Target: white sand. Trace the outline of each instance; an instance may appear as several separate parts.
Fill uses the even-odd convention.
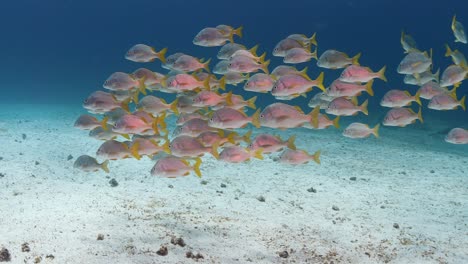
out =
[[[0,180],[0,245],[10,250],[13,263],[31,263],[39,255],[44,263],[189,263],[196,261],[184,257],[187,250],[204,255],[203,263],[332,263],[468,263],[468,146],[448,145],[442,141],[443,136],[430,131],[415,128],[397,129],[382,128],[380,139],[353,140],[342,137],[338,130],[316,131],[301,129],[280,132],[285,135],[297,134],[297,145],[311,151],[322,149],[322,165],[283,166],[270,159],[240,165],[221,163],[208,156],[202,165],[203,180],[209,181],[204,186],[196,176],[174,179],[156,179],[148,176],[153,163],[150,159],[117,161],[110,164],[111,173],[86,174],[72,169],[74,159],[67,161],[67,155],[94,154],[100,142],[87,137],[87,133],[73,128],[73,123],[81,111],[79,107],[32,105],[3,105],[0,112],[0,126],[7,124],[8,132],[0,132],[1,157],[0,172],[5,174]],[[183,247],[170,244],[172,235],[184,238],[187,245]],[[155,253],[162,245],[168,245],[168,256],[159,256]],[[29,243],[31,252],[20,252],[23,242]],[[109,177],[117,179],[119,186],[110,188]],[[288,258],[280,258],[278,252],[286,250],[290,253]],[[96,240],[99,233],[106,235],[103,241]],[[256,197],[265,196],[266,202],[259,202]],[[306,191],[312,187],[316,189],[316,193]],[[45,257],[49,254],[54,255],[54,260]],[[22,132],[28,136],[23,141]],[[228,187],[220,188],[222,182]]]

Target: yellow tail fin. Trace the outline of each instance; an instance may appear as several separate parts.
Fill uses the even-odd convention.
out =
[[[353,57],[352,58],[352,64],[356,65],[360,65],[359,62],[360,56],[361,58],[361,53],[359,53]]]
[[[226,78],[224,75],[219,81],[219,83],[220,89],[225,90],[226,90]]]
[[[165,64],[166,60],[165,58],[165,54],[166,54],[168,49],[167,48],[163,48],[162,50],[158,52],[158,57],[163,64]]]
[[[251,143],[251,140],[252,130],[249,130],[242,138],[244,142],[249,143],[247,144]]]
[[[262,154],[263,152],[263,148],[258,148],[260,149],[255,150],[252,156],[257,159],[263,160],[264,158]]]
[[[320,106],[316,106],[311,112],[309,115],[311,116],[310,124],[316,129],[319,127],[319,120]]]
[[[235,136],[239,135],[235,132],[233,132],[231,133],[227,136],[227,141],[232,144],[236,144],[235,140]]]
[[[121,108],[125,110],[128,113],[130,113],[129,107],[129,103],[131,99],[130,97],[129,99],[125,100],[121,103]]]
[[[372,133],[376,138],[379,138],[379,132],[380,124],[378,124],[371,130],[373,130]]]
[[[318,59],[318,47],[316,47],[314,52],[310,53],[311,57],[312,58],[316,60]]]
[[[258,56],[258,60],[260,63],[264,63],[265,62],[266,52],[264,52],[259,58]]]
[[[454,15],[452,21],[451,26],[451,28],[455,33],[456,29],[456,15]]]
[[[195,157],[195,161],[196,161],[194,165],[193,164],[193,169],[196,175],[197,175],[200,179],[202,175],[200,170],[200,166],[202,162],[201,158],[197,157],[196,159]]]
[[[207,75],[209,76],[203,81],[203,87],[208,90],[210,90],[211,89],[210,84],[211,79],[211,75]]]
[[[321,72],[320,74],[315,81],[316,82],[316,86],[324,92],[326,92],[326,89],[323,84],[324,78],[324,72]]]
[[[241,39],[243,36],[243,26],[242,26],[238,27],[238,28],[234,30],[234,34],[240,37]]]
[[[120,134],[121,136],[128,140],[130,139],[130,136],[127,134]]]
[[[140,154],[138,152],[139,146],[139,142],[134,142],[136,143],[133,143],[131,148],[130,149],[131,155],[137,159],[138,160],[142,159],[141,158]]]
[[[465,112],[466,110],[466,106],[465,102],[466,98],[466,95],[464,95],[459,102],[460,105]]]
[[[219,155],[218,149],[219,145],[219,142],[216,142],[212,145],[211,154],[218,160],[220,156]]]
[[[169,139],[168,141],[167,139],[166,141],[162,146],[162,150],[168,154],[171,154],[170,143]]]
[[[314,45],[317,46],[316,33],[314,33],[309,39],[309,43]]]
[[[203,64],[203,68],[208,72],[210,72],[209,65],[210,61],[211,63],[211,58],[209,59],[204,63]]]
[[[319,150],[315,152],[312,157],[314,161],[318,164],[321,164],[320,157],[321,151]]]
[[[387,78],[385,76],[386,66],[385,66],[380,70],[379,69],[378,74],[379,78],[385,82],[387,82]]]
[[[109,161],[110,160],[107,160],[105,161],[100,165],[102,169],[103,170],[107,173],[108,173],[110,172],[108,167]]]
[[[145,76],[138,80],[139,87],[138,85],[138,91],[145,95],[147,94],[146,89],[146,87],[145,82],[147,78],[145,77],[147,76]]]
[[[134,103],[137,104],[138,104],[139,100],[139,92],[137,89],[133,94],[132,98]]]
[[[303,75],[307,76],[308,67],[306,66],[303,70],[299,71],[300,76],[301,75]]]
[[[268,65],[269,67],[270,61],[271,60],[268,60],[263,63],[262,64],[262,70],[265,72],[263,73],[269,74]]]
[[[255,110],[256,108],[255,101],[256,103],[257,96],[255,96],[253,97],[248,100],[247,101],[247,106],[250,107],[250,108]]]
[[[361,111],[366,115],[368,115],[368,99],[366,99],[362,104],[360,107]]]
[[[453,52],[447,43],[446,45],[445,43],[446,50],[445,57],[447,57],[452,56]]]
[[[156,135],[157,133],[158,135],[160,134],[158,126],[158,120],[159,122],[158,118],[156,118],[153,120],[152,127],[152,128]]]
[[[373,80],[370,80],[366,85],[366,90],[367,92],[370,96],[374,96],[374,92],[372,88],[373,84]]]
[[[252,118],[251,122],[256,128],[260,128],[260,121],[259,119],[260,115],[260,111],[261,109],[260,108],[252,115],[251,120]]]
[[[415,95],[414,98],[416,103],[420,105],[421,106],[422,104],[420,98],[421,90],[418,90]]]
[[[232,91],[231,91],[227,93],[225,97],[226,104],[229,106],[232,106],[233,105],[232,96],[232,94],[233,96]]]
[[[337,116],[333,121],[333,126],[338,129],[340,128],[339,122],[340,118],[340,116]]]
[[[418,113],[418,118],[421,123],[423,123],[422,113],[422,109],[420,106]]]
[[[297,136],[293,135],[288,139],[287,144],[287,146],[289,149],[296,150],[296,148],[295,141],[296,137]]]
[[[258,44],[256,45],[247,51],[249,51],[249,53],[251,53],[254,57],[258,57],[257,52],[258,46],[259,46]]]
[[[107,123],[107,122],[109,118],[108,116],[107,116],[103,118],[100,123],[102,128],[105,130],[108,130]]]
[[[179,99],[177,98],[171,103],[170,108],[170,109],[175,115],[179,115],[178,106],[177,108],[178,102]]]

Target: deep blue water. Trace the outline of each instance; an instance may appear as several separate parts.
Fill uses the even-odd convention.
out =
[[[208,48],[193,46],[192,40],[196,33],[204,27],[225,24],[244,27],[244,37],[236,41],[250,47],[260,43],[260,52],[270,52],[278,41],[292,33],[303,33],[307,35],[317,32],[320,52],[330,48],[341,50],[351,55],[362,52],[361,63],[376,70],[387,64],[388,84],[376,80],[375,87],[376,97],[371,100],[372,112],[381,113],[387,110],[377,106],[383,93],[390,88],[409,89],[413,94],[417,87],[404,85],[403,76],[396,74],[396,67],[404,55],[400,43],[400,35],[402,28],[414,37],[422,50],[433,48],[435,68],[444,68],[452,62],[443,56],[445,42],[468,55],[468,45],[455,44],[450,25],[453,13],[468,27],[468,1],[455,0],[447,1],[364,0],[360,1],[327,0],[273,1],[201,1],[107,0],[103,1],[77,0],[15,0],[2,3],[0,11],[0,21],[2,36],[0,43],[2,86],[2,102],[52,103],[61,102],[79,105],[86,96],[93,91],[102,88],[102,83],[112,72],[121,71],[130,72],[142,66],[161,72],[160,63],[140,64],[124,60],[124,53],[134,44],[143,43],[153,46],[158,50],[164,47],[169,47],[168,55],[179,51],[199,57],[214,57],[219,48]],[[459,123],[468,120],[468,115],[461,110],[437,113],[426,108],[423,110],[432,116],[453,120]],[[298,69],[309,65],[309,75],[314,79],[321,70],[312,62],[298,65]],[[325,71],[326,84],[330,83],[339,72]],[[260,95],[260,106],[274,101],[270,95]],[[306,107],[308,100],[301,98],[290,102]],[[459,95],[468,94],[468,84],[464,83],[459,90]],[[279,65],[281,59],[270,56],[273,60],[272,66]],[[247,92],[247,97],[255,95]]]

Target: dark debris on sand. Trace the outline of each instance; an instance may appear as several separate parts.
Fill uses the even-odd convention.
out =
[[[7,262],[11,261],[11,256],[7,248],[2,247],[0,251],[0,262]]]

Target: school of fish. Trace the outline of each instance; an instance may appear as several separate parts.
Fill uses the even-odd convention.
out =
[[[329,49],[318,55],[318,45],[316,35],[291,34],[277,43],[272,52],[272,56],[283,58],[284,65],[279,65],[270,71],[267,53],[258,54],[259,46],[247,47],[234,41],[242,38],[243,27],[235,28],[224,24],[202,29],[193,39],[193,45],[205,47],[220,47],[217,56],[218,62],[211,68],[211,59],[203,59],[179,52],[166,56],[167,48],[156,49],[146,44],[136,44],[127,51],[125,58],[133,62],[148,63],[158,60],[168,72],[160,73],[142,67],[131,73],[114,72],[103,83],[104,91],[95,91],[84,100],[83,106],[89,113],[80,116],[75,123],[76,128],[89,131],[89,136],[104,141],[93,156],[82,155],[74,162],[74,167],[89,172],[102,170],[108,172],[109,161],[130,158],[140,159],[145,156],[157,161],[149,171],[153,176],[173,178],[193,174],[201,177],[202,156],[209,155],[221,161],[232,163],[246,162],[252,159],[262,160],[265,156],[276,152],[275,162],[294,165],[305,164],[311,161],[320,164],[320,149],[311,154],[296,147],[294,134],[287,139],[274,134],[262,133],[251,139],[252,129],[263,127],[285,130],[301,127],[312,129],[339,128],[339,118],[361,114],[368,115],[368,100],[374,96],[373,82],[386,82],[386,65],[375,71],[359,64],[361,53],[350,56],[341,51]],[[439,79],[439,70],[433,73],[432,51],[420,51],[412,37],[402,31],[401,44],[406,54],[397,68],[397,72],[404,75],[404,84],[420,87],[414,91],[394,89],[388,90],[381,100],[379,105],[389,109],[381,125],[403,127],[418,121],[423,123],[421,99],[428,100],[427,108],[437,110],[465,109],[465,95],[459,98],[456,93],[457,89],[468,76],[467,58],[457,49],[453,50],[447,43],[445,56],[452,58],[453,64],[446,68]],[[368,124],[353,122],[343,130],[343,136],[355,139],[372,136],[379,137],[379,123],[371,128]],[[303,63],[310,64],[313,59],[318,68],[341,71],[341,75],[326,87],[324,83],[324,71],[311,73],[307,66],[299,70],[293,65]],[[445,141],[455,144],[468,144],[468,129],[454,128],[446,136]],[[451,26],[456,42],[467,44],[467,39],[463,26],[454,16]],[[278,101],[261,109],[257,108],[255,93],[268,93]],[[299,97],[306,97],[316,91],[307,105],[312,109],[306,113],[298,106],[288,104],[289,100]],[[249,99],[235,93],[241,89],[253,94]],[[167,103],[163,94],[175,94],[175,99]],[[169,132],[167,122],[175,122],[176,128]],[[241,136],[239,129],[247,127],[252,128]],[[411,105],[416,105],[419,110],[413,111]]]

